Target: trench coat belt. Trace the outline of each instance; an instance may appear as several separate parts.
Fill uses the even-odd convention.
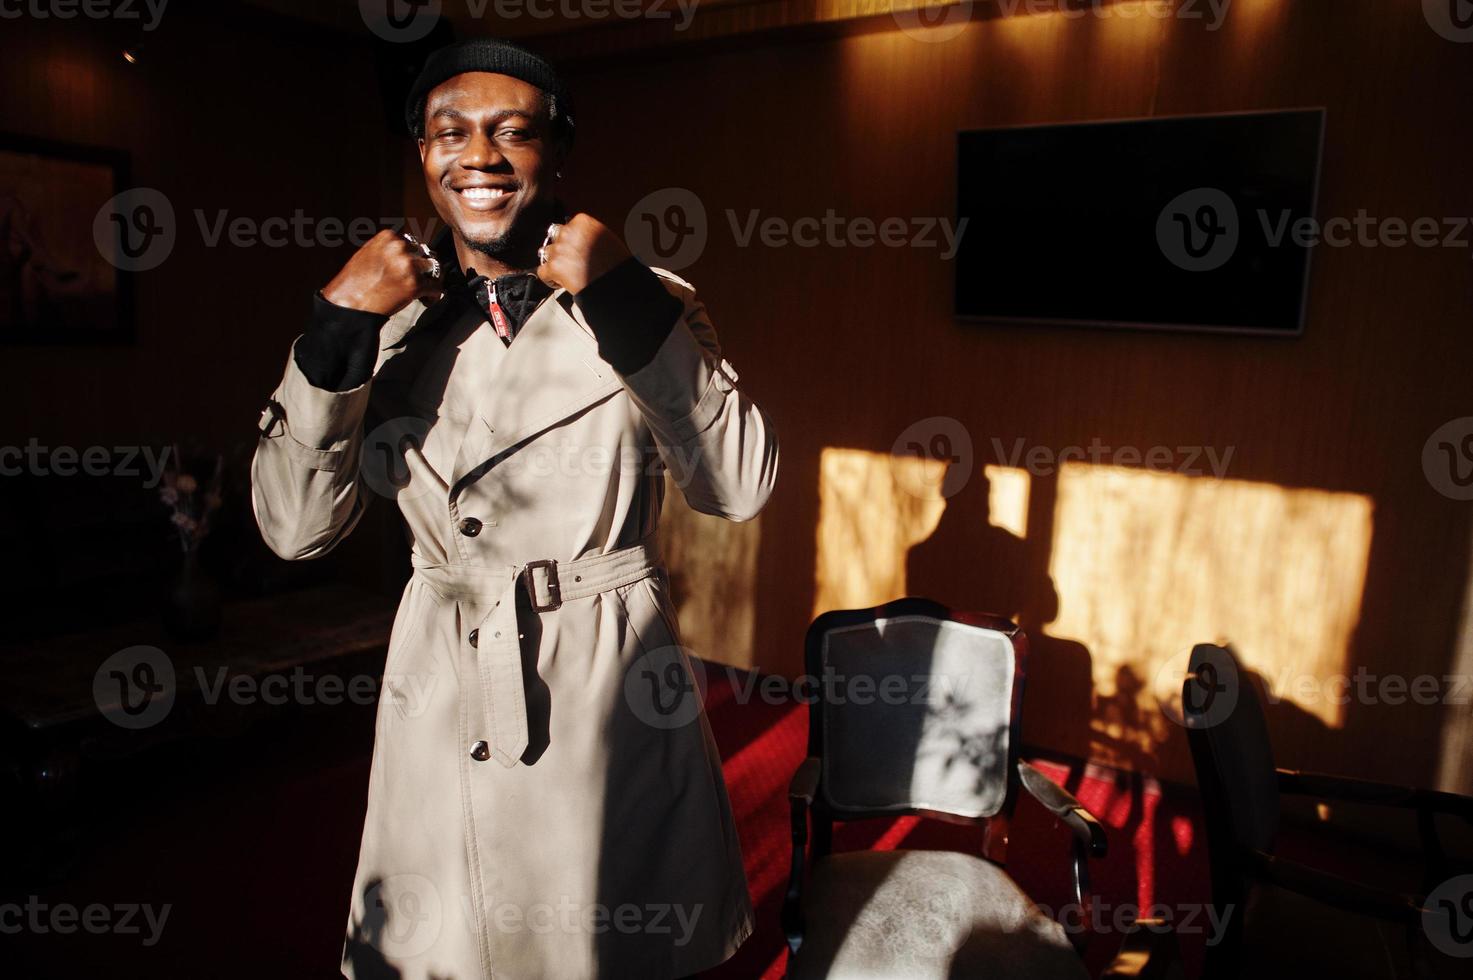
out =
[[[565,562],[545,558],[521,565],[479,566],[428,562],[413,554],[413,573],[444,599],[494,604],[473,628],[475,640],[464,639],[473,645],[492,756],[505,767],[515,766],[528,746],[528,725],[520,641],[516,610],[516,589],[525,588],[534,614],[555,610],[564,603],[631,584],[656,573],[662,568],[656,543],[650,538],[608,553]]]

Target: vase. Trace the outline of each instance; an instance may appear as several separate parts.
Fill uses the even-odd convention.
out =
[[[218,633],[221,623],[221,594],[218,586],[200,563],[195,549],[185,553],[183,563],[168,592],[164,613],[165,625],[174,639],[181,641],[198,641],[211,638]]]

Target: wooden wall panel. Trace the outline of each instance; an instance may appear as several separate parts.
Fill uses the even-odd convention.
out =
[[[1227,477],[1247,483],[1350,495],[1370,501],[1372,536],[1357,624],[1344,655],[1345,671],[1441,675],[1451,668],[1468,564],[1469,506],[1435,493],[1420,469],[1422,444],[1439,424],[1471,412],[1465,366],[1473,349],[1470,249],[1321,248],[1315,253],[1308,327],[1301,340],[1280,340],[957,324],[950,314],[951,268],[930,249],[739,247],[726,212],[783,216],[950,216],[954,197],[954,132],[984,126],[1316,106],[1329,110],[1320,214],[1448,218],[1473,214],[1473,195],[1464,176],[1471,142],[1457,105],[1473,79],[1471,50],[1437,36],[1414,3],[1344,4],[1326,0],[1236,0],[1216,32],[1199,22],[1142,17],[1052,14],[981,19],[941,44],[892,30],[843,37],[763,40],[743,49],[602,64],[576,74],[581,140],[569,174],[572,201],[620,228],[637,200],[663,187],[690,188],[704,203],[710,240],[698,262],[682,272],[700,288],[742,379],[775,418],[784,444],[781,484],[762,520],[753,657],[764,668],[796,674],[816,592],[821,451],[833,447],[887,454],[905,427],[933,415],[958,419],[972,436],[975,469],[997,462],[991,440],[1032,445],[1205,446],[1233,452]],[[1337,728],[1284,699],[1271,710],[1281,763],[1430,782],[1436,778],[1443,720],[1468,706],[1349,704]],[[1028,542],[1006,567],[982,567],[970,549],[977,529],[942,522],[928,547],[956,602],[987,607],[1048,572],[1057,488],[1051,479],[1034,478]],[[1028,738],[1044,746],[1101,755],[1111,692],[1099,673],[1081,703],[1070,666],[1039,661],[1029,699]],[[1185,779],[1179,731],[1169,726],[1137,766]],[[1062,276],[1088,255],[1038,255]],[[1042,586],[1022,598],[1033,607],[1048,605]],[[1048,639],[1049,618],[1029,625]],[[1147,681],[1159,663],[1137,664]]]
[[[142,64],[125,64],[120,52],[138,39],[137,24],[86,19],[6,19],[0,25],[0,131],[34,138],[105,147],[130,154],[133,186],[156,188],[168,196],[175,213],[176,245],[161,266],[136,275],[136,343],[119,346],[0,346],[0,446],[123,446],[180,444],[239,451],[248,461],[263,404],[281,378],[292,340],[304,328],[312,296],[350,256],[352,247],[332,246],[315,234],[321,220],[390,217],[401,211],[402,163],[387,142],[371,47],[366,39],[329,35],[277,19],[242,14],[232,5],[171,5],[148,38]],[[213,230],[223,211],[229,220],[307,219],[306,245],[235,247],[227,237],[211,246],[196,214]],[[123,494],[124,478],[105,477],[80,487],[81,477],[58,477],[72,493]],[[362,558],[347,565],[377,578],[378,545],[365,533],[350,545]],[[393,534],[390,509],[377,507],[366,523]],[[237,470],[231,485],[244,488],[245,474]],[[84,566],[91,559],[79,554],[68,561]],[[90,201],[89,216],[105,204]]]
[[[304,247],[210,245],[197,212],[212,229],[222,212],[260,222],[275,217],[291,220],[299,209],[309,219],[393,216],[400,208],[399,158],[389,150],[368,42],[316,33],[267,18],[202,14],[196,8],[166,11],[140,65],[127,65],[119,55],[138,36],[104,20],[5,20],[0,65],[0,130],[32,137],[113,148],[130,153],[133,185],[161,189],[173,205],[178,230],[175,248],[162,266],[137,275],[137,344],[119,347],[0,347],[9,382],[0,388],[0,414],[7,430],[53,443],[163,436],[216,439],[228,432],[246,438],[285,363],[290,341],[304,326],[312,291],[325,283],[353,249],[315,244]]]

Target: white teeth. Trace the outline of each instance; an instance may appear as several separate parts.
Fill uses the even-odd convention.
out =
[[[505,195],[510,192],[502,188],[478,187],[468,187],[461,189],[460,193],[468,199],[485,201],[494,200]]]

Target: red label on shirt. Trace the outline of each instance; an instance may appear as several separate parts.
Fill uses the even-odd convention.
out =
[[[494,291],[488,288],[489,296],[489,311],[493,325],[499,337],[505,340],[511,337],[510,327],[504,312],[498,303]]]

